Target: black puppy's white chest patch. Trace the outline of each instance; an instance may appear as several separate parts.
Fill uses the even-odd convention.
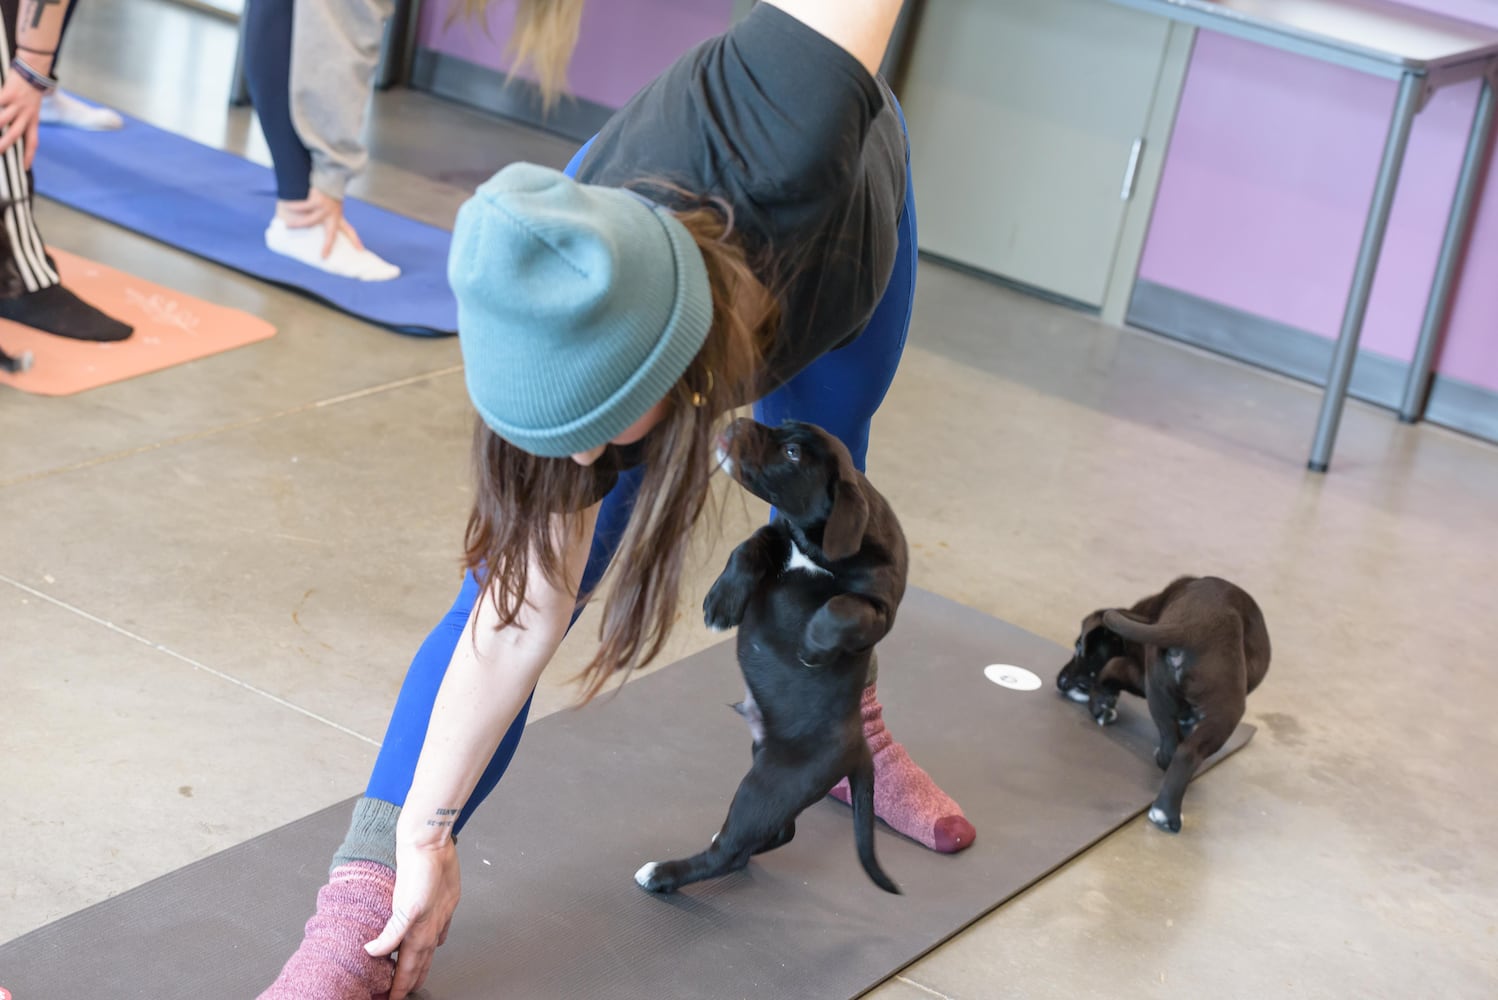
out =
[[[793,572],[803,572],[815,575],[833,576],[832,571],[817,564],[809,557],[792,541],[789,546],[789,553],[782,572],[787,574]]]

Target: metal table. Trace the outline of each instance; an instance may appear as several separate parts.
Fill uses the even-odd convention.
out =
[[[1380,0],[1108,0],[1118,5],[1397,81],[1398,90],[1329,373],[1308,464],[1313,471],[1327,472],[1338,430],[1374,278],[1413,121],[1437,89],[1476,78],[1483,80],[1400,411],[1400,418],[1411,423],[1423,416],[1438,342],[1448,314],[1454,274],[1469,231],[1476,192],[1494,124],[1494,88],[1498,83],[1498,30]],[[398,0],[376,81],[381,88],[404,82],[409,73],[419,2]],[[247,102],[240,68],[235,69],[234,103]],[[885,69],[895,73],[904,45],[894,42]],[[919,10],[920,2],[906,2],[899,35]]]
[[[1334,353],[1308,464],[1317,473],[1328,469],[1390,213],[1414,118],[1437,89],[1476,78],[1483,81],[1400,411],[1400,418],[1411,423],[1423,415],[1438,340],[1447,316],[1454,273],[1470,227],[1475,195],[1493,127],[1495,73],[1498,69],[1498,30],[1378,0],[1109,0],[1119,5],[1397,81],[1397,95]]]

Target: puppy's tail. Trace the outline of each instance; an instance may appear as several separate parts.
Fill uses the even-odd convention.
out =
[[[874,840],[874,779],[872,759],[866,758],[849,776],[850,789],[857,853],[862,866],[873,882],[884,891],[894,894],[901,894],[899,887],[881,868],[875,855]]]
[[[1143,621],[1127,611],[1117,609],[1105,611],[1103,619],[1105,627],[1129,641],[1163,647],[1186,645],[1192,632],[1186,623],[1163,619],[1154,623]]]

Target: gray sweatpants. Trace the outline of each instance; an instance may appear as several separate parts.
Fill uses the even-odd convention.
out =
[[[386,22],[393,13],[393,0],[299,0],[295,3],[290,82],[290,105],[295,129],[312,156],[311,185],[331,197],[342,199],[349,180],[365,168],[369,156],[362,137],[366,109],[370,99]]]

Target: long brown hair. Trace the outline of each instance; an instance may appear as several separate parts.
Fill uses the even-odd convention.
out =
[[[535,73],[545,109],[549,111],[567,88],[567,70],[578,38],[585,0],[518,0],[514,28],[505,52],[511,59],[511,76],[529,62]],[[484,21],[492,0],[457,0],[449,19],[462,15],[470,21]]]
[[[714,304],[712,324],[703,348],[667,397],[667,413],[646,438],[643,481],[608,576],[598,652],[580,674],[582,703],[594,697],[616,671],[626,674],[647,664],[659,653],[675,620],[681,578],[692,530],[708,505],[711,478],[717,466],[713,441],[724,414],[757,398],[764,351],[779,322],[778,300],[762,282],[733,233],[731,211],[723,203],[698,201],[675,213],[693,237],[704,258]],[[480,421],[476,425],[473,453],[476,493],[465,536],[465,563],[478,577],[486,598],[494,600],[501,628],[513,624],[523,606],[527,575],[536,570],[558,585],[577,587],[579,581],[564,580],[563,546],[569,537],[556,531],[553,512],[579,511],[588,503],[596,472],[565,458],[539,458],[504,442]]]

